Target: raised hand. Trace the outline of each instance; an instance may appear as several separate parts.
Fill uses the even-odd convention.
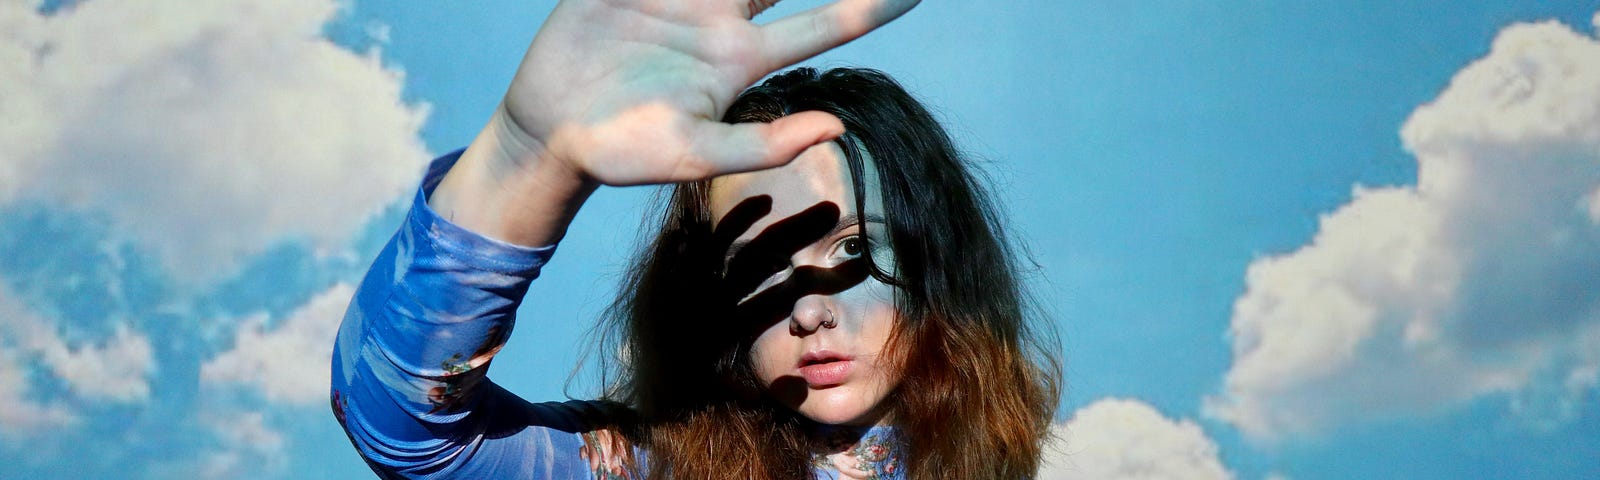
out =
[[[519,243],[541,243],[557,239],[582,199],[598,184],[623,185],[679,182],[782,165],[812,145],[831,140],[844,132],[839,120],[821,112],[804,112],[766,124],[724,124],[718,121],[739,92],[766,74],[849,41],[892,20],[916,5],[919,0],[841,0],[760,26],[750,20],[777,0],[564,0],[556,7],[536,36],[498,112],[430,202],[455,220],[490,231],[483,232]],[[548,200],[552,197],[569,199],[557,213],[543,207],[506,205]]]
[[[739,92],[766,74],[860,36],[911,8],[916,0],[843,0],[762,26],[750,19],[777,1],[743,0],[572,0],[560,2],[536,37],[503,104],[511,124],[599,183],[614,185],[676,182],[781,165],[809,146],[843,133],[837,121],[824,114],[801,115],[771,125],[726,125],[717,121]]]

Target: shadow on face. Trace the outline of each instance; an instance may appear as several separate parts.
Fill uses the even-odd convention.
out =
[[[788,317],[799,299],[808,295],[833,295],[858,285],[869,276],[865,259],[852,259],[831,267],[804,265],[795,267],[780,281],[761,289],[763,283],[789,269],[790,258],[802,249],[823,239],[839,227],[840,209],[836,203],[820,202],[796,214],[775,222],[746,243],[733,241],[745,235],[756,221],[770,212],[771,199],[766,194],[747,198],[730,210],[712,234],[719,245],[712,251],[726,251],[721,284],[722,300],[734,304],[733,318],[757,332]]]

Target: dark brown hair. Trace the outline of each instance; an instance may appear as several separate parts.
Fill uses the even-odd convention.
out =
[[[1022,270],[990,197],[935,118],[894,80],[872,69],[835,69],[823,73],[803,67],[778,75],[745,92],[728,110],[726,122],[761,122],[801,111],[820,110],[841,118],[848,132],[838,140],[853,173],[857,209],[864,204],[863,168],[875,168],[880,181],[890,245],[896,264],[886,269],[868,262],[872,275],[896,287],[899,317],[887,349],[899,359],[900,386],[885,399],[907,454],[908,477],[982,480],[1028,478],[1035,474],[1060,391],[1061,369],[1053,329],[1039,316],[1020,281]],[[810,479],[812,446],[806,434],[809,421],[762,396],[750,370],[748,352],[754,333],[717,313],[705,252],[695,250],[709,243],[712,218],[707,203],[709,180],[675,186],[662,214],[661,228],[638,255],[606,317],[599,348],[618,357],[600,356],[605,399],[626,405],[636,415],[620,429],[650,453],[648,468],[634,467],[651,478],[701,479],[705,478]]]

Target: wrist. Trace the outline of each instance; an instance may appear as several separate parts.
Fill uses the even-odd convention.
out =
[[[449,221],[481,235],[524,246],[541,246],[556,243],[564,234],[567,226],[584,200],[597,188],[598,184],[546,147],[544,143],[517,126],[502,104],[428,200],[431,207]]]

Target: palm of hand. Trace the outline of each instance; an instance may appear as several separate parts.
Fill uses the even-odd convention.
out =
[[[830,115],[813,112],[789,116],[771,124],[726,125],[717,121],[741,90],[765,74],[859,36],[914,6],[917,0],[846,0],[765,25],[753,24],[750,19],[771,4],[758,0],[570,0],[562,2],[547,20],[529,50],[505,100],[505,114],[524,139],[539,146],[597,183],[619,185],[684,181],[780,165],[807,147],[843,134],[842,125]]]

